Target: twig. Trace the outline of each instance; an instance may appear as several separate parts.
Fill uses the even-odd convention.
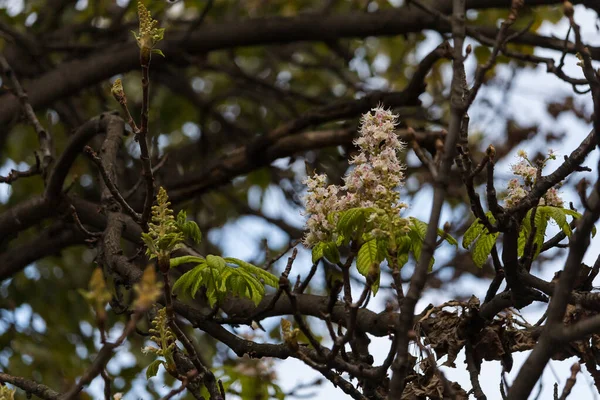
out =
[[[182,41],[183,42],[188,41],[193,32],[201,26],[212,7],[214,3],[214,0],[208,0],[206,3],[199,16],[189,28],[186,33]]]
[[[28,96],[21,85],[10,65],[4,56],[0,54],[0,65],[6,77],[10,80],[27,118],[37,133],[40,146],[41,160],[40,171],[45,179],[49,167],[53,161],[53,139],[49,132],[42,126],[37,117],[32,106],[29,102]]]
[[[102,160],[94,151],[90,146],[85,146],[83,151],[87,154],[97,167],[108,189],[112,195],[115,200],[119,203],[125,212],[129,215],[137,222],[141,222],[141,217],[127,202],[123,197],[118,189],[115,184],[110,177],[108,172],[103,163]]]
[[[140,159],[142,166],[142,173],[145,183],[145,196],[141,220],[142,229],[147,230],[149,220],[154,196],[154,179],[147,141],[148,131],[149,99],[149,68],[151,56],[151,49],[141,49],[140,54],[140,62],[142,70],[142,102],[141,107],[139,132],[136,132],[135,137],[139,143],[140,151]]]
[[[465,348],[465,353],[467,368],[470,378],[474,393],[477,400],[486,400],[487,398],[482,389],[479,380],[480,369],[480,365],[477,365],[475,359],[473,352],[474,350],[472,345],[470,341],[467,341]]]
[[[43,399],[48,400],[57,400],[60,398],[61,394],[57,392],[45,385],[23,378],[15,376],[0,372],[0,383],[8,383],[18,387],[25,391],[28,394],[32,394]]]
[[[443,157],[435,184],[434,198],[429,222],[418,263],[413,275],[408,292],[401,306],[400,323],[396,339],[398,343],[397,355],[392,365],[393,374],[390,384],[389,398],[401,398],[406,384],[405,378],[408,372],[408,354],[409,332],[413,324],[415,306],[426,283],[429,264],[435,248],[435,243],[438,235],[437,230],[454,155],[461,130],[461,126],[466,109],[464,101],[467,89],[463,60],[463,48],[465,33],[465,0],[453,0],[453,35],[454,39],[453,60],[453,75],[451,87],[451,112],[449,130],[446,140]]]
[[[185,390],[189,382],[195,378],[195,377],[198,373],[198,371],[194,369],[188,372],[187,375],[180,378],[181,384],[178,388],[176,388],[172,389],[169,393],[161,398],[161,400],[169,400],[181,393]]]
[[[572,365],[571,370],[571,375],[567,380],[563,389],[563,391],[560,397],[559,396],[559,400],[566,400],[576,382],[576,377],[579,372],[581,369],[580,364],[577,362]]]
[[[88,235],[89,240],[97,240],[98,237],[102,236],[102,233],[98,232],[92,232],[86,229],[81,222],[74,206],[70,204],[69,208],[71,212],[72,217],[75,223],[79,230],[83,232],[87,237]]]
[[[307,276],[294,291],[295,291],[295,293],[301,294],[305,291],[316,272],[319,263],[318,262],[313,264],[309,273]]]
[[[104,383],[104,389],[103,391],[105,400],[112,400],[111,386],[111,382],[110,378],[106,369],[103,369],[100,374],[103,379]]]
[[[144,182],[144,178],[140,177],[136,182],[123,196],[125,199],[129,199],[134,193],[136,193],[140,185]],[[152,168],[152,173],[155,174],[165,164],[169,157],[169,155],[167,152]]]
[[[74,385],[63,395],[59,397],[59,400],[71,400],[76,398],[83,388],[93,380],[97,376],[101,374],[109,360],[111,359],[114,354],[114,350],[122,344],[129,335],[129,334],[135,330],[136,322],[144,315],[140,312],[134,312],[120,337],[114,342],[108,342],[101,348],[92,364],[82,375],[78,382]]]
[[[35,165],[24,171],[20,171],[12,169],[6,177],[0,176],[0,183],[4,183],[11,184],[18,179],[26,177],[30,177],[39,174],[41,169],[39,156],[36,151],[35,156],[36,161]]]

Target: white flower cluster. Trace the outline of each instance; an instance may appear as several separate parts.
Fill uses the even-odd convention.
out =
[[[518,163],[511,166],[511,169],[514,174],[522,178],[522,182],[518,177],[510,180],[507,187],[508,191],[505,201],[505,206],[510,208],[520,201],[522,198],[526,197],[529,192],[535,183],[537,176],[538,168],[543,168],[548,160],[552,160],[556,159],[556,154],[553,150],[549,150],[547,158],[541,163],[540,167],[535,167],[528,158],[527,153],[523,150],[519,150],[517,154],[521,159]],[[553,187],[546,192],[540,200],[540,205],[544,205],[558,207],[563,207],[564,203],[556,187]]]
[[[373,224],[379,227],[372,233],[377,236],[382,236],[406,225],[406,221],[399,216],[400,211],[408,205],[399,202],[399,194],[396,189],[403,184],[405,167],[398,159],[398,153],[405,149],[405,144],[399,140],[395,133],[396,117],[391,111],[378,107],[362,116],[360,135],[354,142],[360,149],[360,153],[349,162],[353,168],[344,176],[344,186],[328,185],[326,175],[315,175],[304,180],[308,187],[308,193],[305,199],[306,205],[306,212],[309,216],[307,223],[308,230],[303,243],[309,248],[319,242],[331,240],[336,221],[327,218],[332,213],[358,207],[363,208],[375,207],[379,211],[371,216],[370,221],[381,220],[382,224]]]

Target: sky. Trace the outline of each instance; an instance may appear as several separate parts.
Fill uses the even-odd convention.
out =
[[[567,132],[567,139],[558,147],[559,157],[572,151],[588,133],[591,127],[572,117],[564,116],[555,121],[548,118],[545,108],[549,97],[558,99],[573,94],[570,87],[540,67],[520,72],[508,97],[497,88],[483,87],[479,98],[486,96],[503,109],[512,110],[512,116],[522,123],[541,123],[542,127]],[[225,255],[251,260],[261,253],[259,246],[262,238],[268,238],[271,247],[283,246],[288,240],[285,234],[256,217],[244,217],[208,234],[211,241],[219,243]],[[458,295],[465,296],[474,295],[483,299],[488,286],[486,282],[465,276],[444,291],[427,290],[417,305],[417,312],[429,304],[438,305]],[[278,361],[277,370],[281,387],[288,390],[301,382],[310,382],[321,375],[297,360]],[[289,208],[277,188],[271,186],[264,194],[263,211],[266,215],[285,218],[291,224],[302,228],[303,218],[298,209]],[[555,382],[559,383],[559,391],[563,387],[574,358],[562,362],[550,361],[541,380],[541,399],[551,398]],[[485,131],[487,140],[493,144],[502,142],[503,121],[492,114],[472,113],[471,129]],[[500,362],[483,362],[480,382],[484,391],[491,400],[497,396],[501,373]],[[595,14],[577,5],[575,18],[581,26],[584,40],[591,45],[600,45],[600,37],[595,27]],[[431,188],[423,188],[412,202],[420,207],[410,207],[406,214],[427,221],[430,206]],[[464,356],[462,351],[456,362],[457,368],[439,367],[448,379],[457,381],[467,392],[471,386],[468,374],[463,366]],[[596,399],[598,396],[588,374],[580,373],[570,398]],[[319,388],[303,392],[314,393],[313,399],[324,400],[350,398],[327,382]],[[134,362],[126,345],[108,365],[110,374],[118,375],[120,368]],[[389,347],[389,340],[373,338],[371,349],[377,364],[383,360]],[[305,274],[310,266],[310,254],[306,251],[300,251],[292,274]],[[568,28],[564,20],[556,25],[547,24],[542,27],[542,34],[564,37]],[[439,35],[431,32],[415,56],[418,60],[439,43]],[[566,256],[546,265],[539,277],[549,280],[561,266]],[[592,242],[583,262],[593,264],[598,255],[600,247],[600,234]],[[514,370],[505,378],[510,385],[527,356],[526,352],[514,354]],[[543,312],[543,307],[531,306],[522,311],[523,318],[536,322]],[[14,315],[18,323],[28,323],[29,317],[36,312],[26,306],[18,308]],[[565,71],[572,76],[582,76],[574,57],[569,57]],[[9,161],[0,167],[0,175],[6,175],[11,168],[26,169],[27,165]],[[370,304],[369,309],[382,311],[385,294],[381,292]],[[526,144],[525,151],[542,150],[543,138],[536,138]],[[125,399],[143,397],[145,380],[142,376],[136,384],[137,396],[125,396]],[[510,162],[517,162],[514,154],[497,167],[508,177]],[[100,398],[103,384],[100,378],[91,384],[91,391]],[[0,185],[0,202],[6,202],[10,190],[8,185]],[[579,204],[577,195],[564,189],[563,199]],[[576,98],[591,110],[591,100],[588,94]],[[467,62],[467,74],[472,77],[475,66],[472,56]],[[596,166],[598,155],[595,151],[585,164]],[[249,204],[257,204],[257,192],[249,192]],[[279,323],[279,318],[271,318],[264,323],[265,328]],[[452,211],[445,207],[441,222],[450,219]],[[377,61],[383,68],[390,63],[383,54]],[[442,248],[436,257],[440,260],[447,256],[449,249]],[[371,84],[385,88],[386,82],[374,78]],[[539,55],[559,57],[556,52],[538,51]],[[508,68],[500,68],[499,74],[510,78]],[[558,161],[547,166],[546,174],[558,165]],[[35,268],[29,267],[26,272],[35,276]],[[405,277],[410,277],[410,267],[403,271]],[[114,327],[113,335],[119,335],[119,327]],[[11,6],[18,7],[18,1],[12,0]],[[294,166],[300,171],[305,167],[299,164]],[[358,61],[354,68],[361,69]],[[275,165],[286,162],[280,159]],[[44,320],[35,323],[44,325]],[[171,388],[164,388],[165,393]]]

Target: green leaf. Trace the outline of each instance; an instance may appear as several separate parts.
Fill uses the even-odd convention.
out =
[[[176,224],[181,227],[182,226],[186,223],[187,219],[187,215],[185,211],[184,210],[180,210],[176,218]]]
[[[159,28],[156,30],[156,34],[154,38],[155,42],[156,42],[160,41],[164,39],[164,33],[166,29],[167,28]]]
[[[380,284],[380,279],[381,275],[380,272],[377,276],[377,277],[373,283],[372,282],[371,288],[373,295],[373,297],[375,297],[378,291]]]
[[[476,266],[481,267],[486,261],[494,245],[499,234],[498,232],[491,234],[487,233],[487,228],[486,233],[482,234],[474,245],[472,252],[472,257],[474,262]]]
[[[408,262],[409,257],[409,253],[407,252],[408,253],[404,253],[397,256],[398,267],[401,268]]]
[[[206,260],[207,263],[210,268],[219,271],[221,271],[227,267],[226,262],[222,257],[213,255],[207,255]]]
[[[578,219],[582,217],[582,214],[579,213],[573,210],[565,208],[562,209],[564,213],[571,216],[575,219]],[[596,237],[595,236],[597,232],[597,229],[594,225],[592,228],[592,237]]]
[[[443,238],[448,243],[454,246],[458,246],[458,243],[456,239],[447,233],[442,229],[439,229],[438,227],[438,235]]]
[[[496,220],[491,211],[489,211],[485,214],[491,224],[496,224],[497,221]]]
[[[163,57],[164,58],[166,58],[163,52],[159,49],[154,49],[153,48],[152,53],[157,54]]]
[[[312,249],[312,263],[314,264],[318,262],[324,255],[325,242],[318,242]]]
[[[159,367],[164,364],[164,361],[160,360],[155,360],[147,367],[146,372],[146,379],[148,380],[153,377],[157,375]]]
[[[544,207],[549,215],[557,224],[566,235],[567,237],[571,237],[572,231],[566,218],[566,214],[563,208],[553,207],[547,206],[549,207]]]
[[[197,266],[191,270],[185,273],[176,280],[173,286],[173,291],[178,291],[193,298],[203,281],[203,277],[202,272],[206,269],[207,265],[206,263],[202,263]]]
[[[350,237],[351,235],[358,225],[362,224],[365,221],[363,209],[361,208],[353,208],[348,210],[344,211],[339,214],[336,230],[343,234],[345,236]]]
[[[413,217],[409,217],[409,218],[412,223],[411,230],[412,230],[418,234],[421,239],[421,241],[424,241],[426,234],[426,233],[428,226],[425,222],[419,220]]]
[[[465,249],[469,248],[474,241],[479,237],[485,228],[483,224],[481,223],[478,217],[471,225],[464,234],[463,239],[462,245]]]
[[[186,237],[190,238],[196,243],[201,243],[202,235],[200,229],[197,224],[193,221],[186,221],[184,216],[183,222],[179,226],[179,227]],[[179,214],[178,216],[178,223],[179,221]],[[184,215],[185,217],[185,212]]]
[[[520,229],[522,230],[519,232],[518,243],[518,256],[521,257],[523,256],[525,247],[527,240],[528,236],[526,234],[524,229]]]
[[[224,260],[229,263],[235,264],[237,265],[247,272],[252,274],[264,281],[264,283],[272,287],[278,287],[279,283],[279,279],[271,273],[247,262],[236,258],[230,257],[226,257]]]
[[[371,213],[376,212],[375,208],[370,207],[368,208],[354,208],[338,213],[338,221],[336,227],[336,231],[343,236],[345,240],[349,240],[355,237],[357,233],[360,234],[363,228],[367,218]]]
[[[380,261],[378,258],[378,248],[376,239],[372,239],[364,243],[360,248],[357,256],[356,265],[358,270],[362,275],[366,277],[368,275],[371,268],[374,264],[378,265]]]
[[[200,264],[195,268],[197,276],[191,284],[190,289],[190,294],[192,298],[195,296],[199,289],[203,284],[209,280],[207,277],[210,271],[210,269],[206,263],[202,263],[204,264]]]
[[[537,257],[541,251],[545,238],[545,233],[547,228],[549,216],[544,206],[538,209],[535,218],[536,230],[536,234],[534,240],[535,246],[536,244],[534,257]]]
[[[184,256],[180,257],[170,258],[170,267],[173,268],[186,263],[194,263],[198,264],[207,262],[205,261],[204,257],[195,256]]]
[[[237,293],[242,296],[249,297],[257,306],[264,296],[265,292],[263,283],[262,283],[250,272],[241,268],[230,268],[234,274],[238,275],[243,281],[246,290],[242,291],[241,290]],[[234,291],[232,287],[227,287],[224,292],[229,291]]]
[[[570,209],[564,208],[562,209],[564,213],[573,217],[575,218],[573,219],[578,219],[582,217],[582,216],[583,215],[578,212]]]
[[[419,234],[419,233],[413,230],[409,231],[408,235],[410,239],[410,250],[413,254],[415,259],[418,260],[420,256],[422,247],[423,239]]]
[[[335,243],[331,242],[326,242],[323,250],[323,254],[327,259],[327,260],[334,264],[336,264],[340,262],[340,256],[338,248]]]

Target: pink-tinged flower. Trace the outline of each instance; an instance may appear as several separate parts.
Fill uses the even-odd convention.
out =
[[[511,165],[511,169],[514,174],[521,177],[522,181],[516,178],[510,180],[507,187],[507,196],[505,199],[505,207],[511,207],[517,204],[520,200],[528,195],[537,180],[538,168],[533,166],[527,157],[527,153],[523,150],[519,150],[517,154],[521,159],[517,164]],[[540,205],[545,205],[559,207],[563,207],[564,203],[556,187],[550,189],[542,197],[539,202]],[[543,168],[548,160],[552,159],[556,159],[556,153],[550,149],[547,158],[543,160],[539,163],[539,168]]]
[[[505,202],[506,207],[510,207],[514,206],[517,202],[526,196],[528,192],[523,188],[518,179],[510,179],[508,186],[508,192],[506,197]]]
[[[397,155],[405,149],[405,144],[399,140],[395,132],[396,117],[391,111],[378,107],[362,116],[359,136],[354,142],[361,152],[349,162],[352,166],[344,178],[344,186],[327,185],[325,175],[316,175],[305,180],[308,187],[308,193],[305,199],[306,205],[306,212],[309,216],[307,223],[308,230],[303,243],[310,248],[320,241],[334,239],[335,221],[331,222],[327,217],[334,213],[356,207],[368,208],[375,207],[382,213],[373,213],[368,220],[378,227],[377,235],[388,235],[391,230],[398,227],[402,228],[406,225],[399,213],[408,205],[399,202],[399,194],[397,190],[403,183],[405,166],[400,163]]]
[[[557,207],[564,207],[564,203],[562,199],[561,200],[560,195],[558,191],[554,186],[553,188],[549,189],[544,196],[540,201],[544,201],[545,205]]]
[[[534,182],[537,172],[537,168],[532,166],[525,160],[521,160],[520,162],[511,166],[511,169],[515,175],[522,176],[526,181],[530,182]]]

